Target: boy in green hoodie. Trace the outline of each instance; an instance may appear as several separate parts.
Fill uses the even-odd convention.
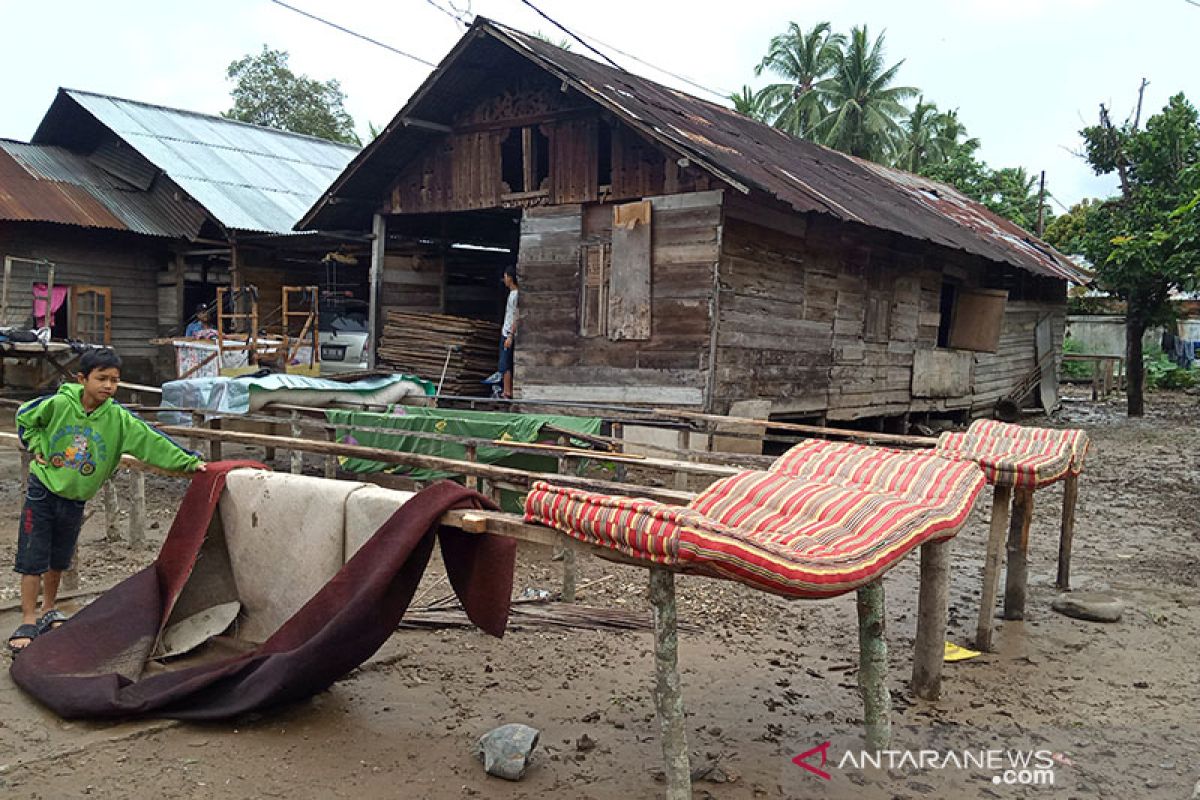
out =
[[[61,573],[71,565],[85,506],[117,468],[125,452],[160,469],[178,472],[201,471],[206,467],[198,455],[181,447],[112,400],[120,380],[121,359],[111,350],[91,350],[83,355],[75,384],[63,384],[56,393],[23,404],[15,415],[20,441],[33,457],[19,531],[15,571],[20,574],[22,623],[7,641],[14,656],[37,636],[61,625],[67,618],[55,608]],[[41,616],[36,608],[39,589],[42,593]]]

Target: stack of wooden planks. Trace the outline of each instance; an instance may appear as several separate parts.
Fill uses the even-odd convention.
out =
[[[395,370],[413,374],[436,383],[440,381],[445,368],[445,377],[440,391],[444,394],[481,395],[487,393],[487,387],[480,382],[497,370],[501,326],[493,322],[446,315],[388,311],[382,337],[376,358],[380,364]]]

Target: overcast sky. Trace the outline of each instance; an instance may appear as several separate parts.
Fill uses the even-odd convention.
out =
[[[858,0],[743,0],[739,3],[615,0],[598,3],[534,0],[534,4],[572,30],[723,93],[765,82],[752,74],[771,37],[793,20],[806,28],[825,19],[841,32],[865,22],[873,33],[886,29],[888,63],[904,59],[898,82],[917,87],[942,108],[957,108],[970,133],[982,140],[981,156],[993,167],[1019,166],[1047,172],[1048,188],[1062,204],[1113,192],[1114,181],[1096,177],[1071,151],[1079,147],[1077,130],[1095,119],[1099,102],[1108,103],[1122,119],[1132,110],[1141,77],[1149,79],[1144,116],[1161,108],[1170,95],[1183,90],[1194,103],[1200,102],[1200,70],[1196,66],[1200,8],[1183,0]],[[381,128],[430,72],[428,67],[319,24],[266,0],[207,0],[203,3],[156,0],[0,0],[0,137],[28,140],[60,85],[214,114],[231,106],[224,71],[229,62],[265,45],[290,52],[292,68],[318,79],[338,78],[348,96],[347,107],[365,140],[368,120]],[[433,4],[451,5],[445,0],[287,0],[292,4],[433,62],[439,62],[461,35],[463,27]],[[517,0],[457,1],[459,9],[559,39],[563,35]],[[610,49],[611,56],[626,69],[704,96],[700,91]]]

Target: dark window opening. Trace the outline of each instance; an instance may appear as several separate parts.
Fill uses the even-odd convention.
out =
[[[939,307],[940,316],[937,343],[938,348],[949,348],[950,335],[953,321],[953,315],[957,293],[957,287],[950,283],[942,283]]]
[[[508,188],[508,192],[514,193],[526,191],[524,179],[524,162],[523,133],[522,129],[515,128],[510,130],[508,135],[501,145],[501,178]]]
[[[606,121],[599,121],[597,132],[598,164],[598,185],[602,186],[611,185],[612,181],[612,128]]]
[[[526,160],[532,167],[533,173],[528,190],[533,191],[541,190],[544,181],[549,177],[550,169],[550,146],[549,139],[537,125],[530,129],[531,134],[530,139],[531,152]]]

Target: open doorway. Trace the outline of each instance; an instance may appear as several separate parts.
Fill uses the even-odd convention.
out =
[[[388,219],[388,236],[380,294],[380,339],[377,354],[377,366],[413,374],[437,385],[441,394],[484,395],[491,391],[485,380],[498,370],[501,328],[508,294],[503,282],[504,270],[517,264],[521,213],[519,209],[470,212],[393,216]]]

